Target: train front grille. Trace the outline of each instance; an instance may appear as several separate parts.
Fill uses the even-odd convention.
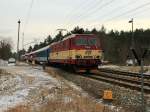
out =
[[[84,59],[93,59],[93,56],[84,56]]]

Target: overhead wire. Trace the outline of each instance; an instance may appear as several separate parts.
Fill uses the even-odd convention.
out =
[[[80,12],[82,10],[80,9],[85,9],[86,7],[87,6],[91,4],[91,2],[94,2],[89,0],[84,0],[84,1],[76,6],[79,6],[74,8],[65,16],[64,20],[65,22],[63,23],[67,26],[70,26],[67,24],[71,21],[72,21],[74,15]],[[82,6],[82,4],[83,4],[83,5]]]
[[[112,20],[116,18],[118,18],[125,15],[133,12],[137,10],[141,9],[146,6],[150,5],[150,2],[148,2],[139,6],[129,10],[125,12],[113,17],[106,20],[103,22],[107,22]]]
[[[30,17],[31,15],[31,11],[33,6],[34,0],[31,0],[31,1],[28,12],[27,13],[26,19],[25,20],[23,32],[25,33],[25,31],[29,22]]]
[[[73,15],[75,13],[79,12],[81,7],[82,8],[83,8],[90,3],[90,0],[85,0],[81,3],[77,5],[79,6],[71,10],[68,14],[65,19],[71,15]],[[83,5],[82,6],[82,4],[83,4]]]
[[[68,27],[67,22],[72,19],[69,19],[74,15],[72,14],[79,12],[77,11],[81,11],[79,9],[82,7],[84,7],[84,5],[88,4],[90,0],[83,0],[85,1],[81,0],[83,1],[76,6],[78,7],[75,7],[65,15],[64,20],[63,18],[64,22],[60,25],[59,24],[59,28],[57,25],[58,29],[65,26],[66,27]],[[55,28],[55,30],[56,30],[56,29]],[[54,32],[55,32],[55,31],[54,30]],[[54,33],[54,35],[55,35],[55,34]]]
[[[93,20],[91,21],[93,21],[100,18],[101,17],[102,19],[102,17],[105,18],[106,16],[110,16],[110,14],[113,14],[115,12],[121,11],[121,9],[127,8],[124,6],[127,6],[133,3],[136,4],[134,3],[138,2],[138,0],[135,0],[128,2],[125,4],[120,5],[120,6],[113,8],[115,9],[110,9],[112,10],[107,13],[103,13],[105,14],[99,16],[99,17],[97,17]],[[89,18],[86,18],[87,21]],[[84,21],[85,21],[85,20],[84,19]]]
[[[90,15],[90,16],[97,12],[98,10],[102,9],[107,6],[111,4],[112,3],[114,3],[112,2],[116,0],[111,0],[107,2],[106,2],[98,7],[94,8],[94,9],[89,11],[89,13],[85,13],[84,15],[80,15],[77,20],[75,20],[76,23],[80,23],[78,22],[82,21],[82,19]]]
[[[89,4],[85,4],[83,5],[85,6],[80,8],[85,9],[83,10],[85,14],[87,11],[87,10],[94,8],[92,7],[96,7],[94,6],[102,1],[103,0],[98,0],[97,2],[93,1],[95,2],[92,1],[87,3]],[[78,7],[79,11],[75,13],[73,13],[75,14],[71,16],[74,16],[81,12],[81,9],[79,8]],[[71,20],[67,22],[67,25],[73,21]],[[79,15],[82,16],[82,14]],[[87,6],[88,6],[88,7],[87,8]]]
[[[23,41],[24,41],[24,36],[25,36],[26,29],[29,22],[30,16],[31,16],[31,10],[32,10],[33,4],[34,3],[34,0],[31,0],[31,2],[29,6],[29,8],[26,17],[25,18],[24,26],[23,26]],[[23,43],[24,43],[24,42]],[[23,46],[24,46],[24,45]]]
[[[149,12],[145,10],[150,8],[150,7],[146,6],[147,7],[144,7],[138,10],[135,10],[134,12],[127,14],[121,17],[127,17],[126,18],[130,17],[131,18],[135,18],[140,15],[146,13],[147,13]],[[122,18],[120,17],[119,19],[118,17],[118,20]]]
[[[137,17],[142,15],[146,13],[150,13],[150,10],[149,9],[150,9],[150,7],[147,7],[144,9],[135,13],[136,13],[129,16],[132,16],[134,18],[138,17]],[[143,12],[143,13],[140,13],[140,12]],[[147,11],[145,11],[146,9]],[[144,11],[144,12],[143,11]],[[148,11],[149,11],[149,12]]]
[[[127,10],[127,11],[115,16],[111,18],[105,19],[102,21],[100,22],[103,24],[107,22],[111,21],[115,19],[115,20],[120,18],[121,17],[122,17],[129,14],[133,14],[133,12],[138,11],[140,9],[144,8],[145,6],[149,6],[150,4],[150,2],[146,2],[148,3],[143,4],[129,10]],[[94,26],[101,25],[99,23],[97,24],[90,25],[90,26]]]

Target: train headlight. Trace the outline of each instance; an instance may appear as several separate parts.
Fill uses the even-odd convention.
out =
[[[76,57],[75,55],[76,59],[81,59],[83,57],[80,55],[76,55]]]
[[[96,56],[97,59],[100,59],[100,56]]]

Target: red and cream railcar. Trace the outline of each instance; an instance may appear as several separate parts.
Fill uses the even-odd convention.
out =
[[[100,44],[95,35],[91,34],[73,34],[65,38],[61,41],[54,43],[51,45],[50,46],[51,51],[49,55],[49,59],[50,63],[60,64],[65,65],[69,65],[75,67],[75,68],[86,69],[86,70],[95,68],[99,65],[97,64],[101,64],[102,49],[100,48]]]

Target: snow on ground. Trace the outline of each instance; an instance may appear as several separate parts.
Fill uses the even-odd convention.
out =
[[[0,66],[7,66],[8,64],[8,62],[0,59]]]
[[[85,91],[84,93],[82,89],[71,82],[64,80],[66,81],[57,78],[57,79],[51,76],[47,73],[43,71],[42,67],[38,66],[30,66],[22,65],[20,66],[1,66],[0,69],[4,69],[3,70],[8,72],[4,73],[0,73],[0,112],[2,112],[16,107],[20,105],[34,105],[36,106],[32,107],[34,109],[41,108],[41,105],[43,105],[43,102],[54,101],[55,101],[59,100],[60,96],[62,96],[62,98],[61,98],[64,104],[68,104],[69,102],[73,102],[75,97],[80,98],[80,95],[84,97],[87,97],[88,95]],[[59,92],[63,92],[63,95],[58,95],[61,93]]]
[[[148,74],[150,75],[150,70],[149,70],[145,73]]]
[[[13,93],[13,95],[3,95],[5,96],[1,95],[0,98],[0,111],[8,109],[8,108],[16,106],[18,104],[23,103],[25,98],[28,94],[29,93],[29,89],[22,89],[24,90],[19,90]]]
[[[29,97],[30,96],[35,96],[31,92],[35,91],[35,94],[40,94],[40,88],[43,87],[48,89],[49,90],[54,87],[59,87],[60,85],[60,84],[57,79],[54,78],[50,76],[46,73],[44,72],[39,68],[33,69],[31,66],[27,67],[21,66],[23,67],[12,66],[9,66],[5,67],[0,67],[1,70],[1,68],[3,69],[12,74],[1,74],[0,85],[0,112],[8,109],[12,107],[14,107],[20,104],[21,103],[25,104],[31,100]]]
[[[117,70],[129,72],[133,72],[138,73],[140,72],[141,68],[140,66],[124,66],[110,65],[101,65],[103,66],[98,66],[99,70],[101,68],[105,68]],[[144,73],[149,74],[150,74],[150,66],[144,66]]]
[[[29,65],[27,66],[22,63],[20,66],[0,66],[0,70],[2,69],[7,72],[5,73],[0,73],[0,112],[6,111],[15,108],[22,105],[29,106],[31,107],[33,112],[35,112],[35,110],[46,109],[49,111],[53,111],[56,109],[69,109],[69,111],[75,111],[77,107],[81,109],[79,111],[93,109],[94,106],[97,111],[94,112],[100,112],[104,107],[100,100],[95,101],[93,98],[89,97],[89,95],[80,88],[73,83],[64,79],[58,75],[51,67],[50,72],[47,73],[42,70],[42,67],[38,66],[31,66]],[[66,106],[64,105],[68,105],[68,107]],[[92,110],[91,111],[87,111],[90,112],[94,110]],[[47,106],[45,105],[48,104]]]
[[[111,69],[119,68],[119,66],[115,65],[102,65],[98,66],[99,70],[101,68],[113,68]]]

